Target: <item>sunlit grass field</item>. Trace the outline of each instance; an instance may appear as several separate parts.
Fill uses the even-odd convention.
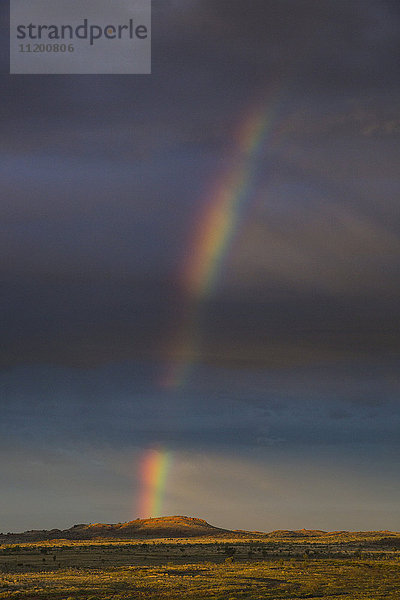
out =
[[[314,540],[304,541],[278,540],[266,542],[260,539],[236,540],[205,539],[199,540],[152,540],[81,542],[61,541],[0,546],[0,599],[51,600],[137,600],[152,598],[163,600],[235,600],[325,598],[332,600],[371,600],[375,599],[400,600],[400,552],[395,548],[365,549],[366,540],[358,546],[337,543],[333,545]]]

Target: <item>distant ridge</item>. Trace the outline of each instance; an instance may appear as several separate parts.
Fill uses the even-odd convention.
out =
[[[278,530],[268,533],[258,531],[230,530],[217,527],[200,518],[181,516],[169,516],[145,519],[138,519],[124,523],[110,524],[97,523],[91,524],[79,524],[64,530],[57,529],[47,530],[32,530],[21,533],[14,533],[0,534],[0,543],[11,543],[44,541],[61,539],[65,540],[138,539],[185,538],[196,538],[205,537],[232,539],[254,538],[268,540],[282,540],[316,538],[337,540],[348,541],[354,541],[365,536],[372,540],[374,544],[385,545],[400,544],[398,533],[388,531],[364,532],[335,531],[331,532],[320,530]]]
[[[234,535],[234,532],[213,526],[202,519],[198,518],[182,516],[165,517],[142,519],[137,519],[126,523],[110,524],[97,523],[93,524],[79,524],[65,530],[54,529],[50,530],[32,530],[21,533],[11,533],[0,535],[0,541],[36,541],[60,539],[79,540],[87,540],[99,538],[117,539],[146,538],[182,538],[208,536],[219,536]]]

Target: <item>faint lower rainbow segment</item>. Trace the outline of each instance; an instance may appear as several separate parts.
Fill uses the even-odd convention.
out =
[[[252,108],[242,121],[235,138],[234,155],[230,166],[218,180],[207,196],[205,207],[196,222],[196,227],[186,252],[182,272],[184,295],[183,303],[184,307],[177,333],[168,349],[169,364],[161,379],[161,385],[168,389],[176,389],[183,386],[192,367],[200,357],[202,344],[200,322],[206,299],[212,295],[216,288],[224,266],[228,258],[233,240],[243,218],[245,210],[254,190],[261,152],[274,123],[279,94],[275,92],[269,102],[261,107]]]
[[[141,486],[139,501],[138,512],[140,518],[148,518],[162,516],[162,511],[165,494],[167,479],[172,460],[172,453],[164,449],[149,449],[143,455],[140,462],[139,469],[140,486]]]

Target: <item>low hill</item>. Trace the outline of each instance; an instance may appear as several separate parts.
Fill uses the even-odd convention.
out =
[[[267,533],[258,531],[228,530],[211,525],[203,519],[183,516],[171,516],[146,519],[138,519],[124,523],[110,524],[97,523],[93,524],[79,524],[64,530],[57,529],[47,530],[32,530],[21,533],[0,534],[0,544],[54,540],[113,540],[177,538],[221,538],[227,540],[256,540],[267,542],[284,544],[303,543],[355,544],[366,543],[372,546],[391,548],[400,544],[400,537],[398,533],[386,531],[372,532],[357,532],[341,531],[329,532],[318,530],[278,530]]]
[[[223,536],[235,536],[234,532],[213,526],[202,519],[183,516],[166,517],[143,519],[137,519],[126,523],[110,524],[79,524],[65,530],[54,529],[50,530],[33,530],[20,533],[11,533],[4,535],[0,535],[0,542],[31,541],[36,541],[60,539],[79,540],[102,539],[118,539],[123,538],[127,539],[140,538],[185,538],[210,536],[214,537]]]

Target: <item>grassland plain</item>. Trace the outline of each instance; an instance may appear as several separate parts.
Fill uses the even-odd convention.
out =
[[[282,532],[248,535],[243,532],[231,537],[171,538],[123,540],[100,539],[79,541],[59,539],[28,543],[2,544],[0,548],[0,599],[49,600],[176,600],[184,598],[190,600],[256,600],[260,599],[283,600],[328,598],[332,600],[400,600],[400,535],[387,532],[326,534],[322,532]]]

